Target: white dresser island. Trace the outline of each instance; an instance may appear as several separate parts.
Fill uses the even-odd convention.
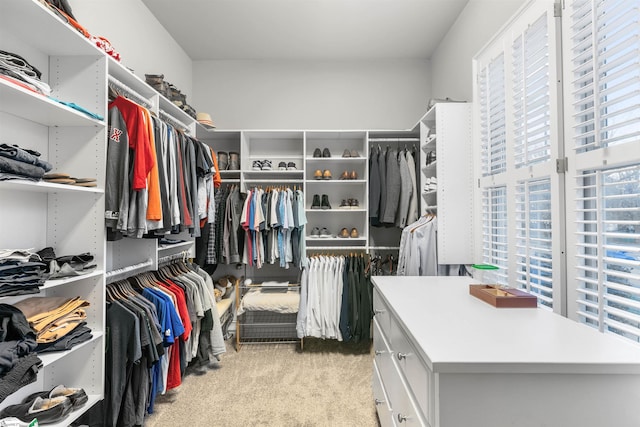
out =
[[[469,277],[386,277],[372,277],[374,285],[374,342],[373,391],[381,426],[483,427],[640,427],[640,347],[610,334],[603,334],[589,327],[540,308],[496,308],[470,295],[468,285],[475,282]]]

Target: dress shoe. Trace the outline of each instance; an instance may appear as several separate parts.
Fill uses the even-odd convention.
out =
[[[349,172],[345,170],[341,175],[340,178],[342,180],[346,180],[350,179],[349,176]]]
[[[314,172],[314,179],[319,180],[319,179],[323,179],[323,172],[319,169]]]
[[[353,180],[357,180],[358,178],[358,176],[354,169],[350,174],[349,177],[349,179]]]
[[[59,397],[67,397],[71,402],[73,410],[80,408],[89,400],[83,388],[71,388],[63,385],[59,385],[50,390],[33,393],[23,400],[23,403],[32,402],[36,397],[40,397],[44,399],[53,399]]]
[[[319,194],[318,196],[317,194],[313,196],[313,200],[312,202],[311,209],[320,209],[321,207]]]
[[[70,399],[63,396],[50,399],[45,399],[38,397],[31,401],[24,403],[7,406],[0,413],[0,417],[15,417],[25,422],[29,422],[36,418],[40,424],[53,423],[58,422],[67,416],[72,410],[72,404]]]
[[[331,171],[329,170],[324,170],[322,174],[322,178],[326,180],[331,180],[332,178]]]
[[[321,208],[324,209],[331,209],[331,206],[328,199],[328,195],[324,194],[322,195],[321,204]]]
[[[218,166],[219,170],[227,170],[229,163],[229,157],[227,152],[218,151],[217,154],[217,158]]]
[[[345,149],[342,155],[343,158],[347,158],[351,157],[351,153],[349,149]]]
[[[359,236],[358,230],[356,228],[352,228],[351,232],[350,233],[350,237],[353,238],[358,238]]]
[[[323,158],[327,158],[331,157],[331,154],[329,149],[328,148],[324,148],[322,152],[322,156]]]
[[[357,150],[351,150],[350,155],[350,157],[357,157],[355,158],[360,157],[360,155]]]
[[[342,228],[339,234],[338,233],[338,237],[343,238],[348,238],[349,236],[349,232],[347,228]]]
[[[316,148],[313,153],[313,157],[315,158],[319,158],[322,157],[322,153],[320,149],[321,148]]]

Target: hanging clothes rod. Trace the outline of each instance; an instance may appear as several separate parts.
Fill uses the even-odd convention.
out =
[[[174,117],[162,110],[159,110],[160,116],[163,120],[175,127],[187,133],[190,133],[189,126],[188,126],[182,122],[174,118]]]
[[[162,257],[158,259],[158,265],[163,264],[169,263],[175,260],[180,260],[178,259],[186,260],[186,258],[190,255],[188,251],[181,251],[181,252],[174,254]]]
[[[137,92],[118,80],[112,76],[108,76],[108,82],[114,86],[125,95],[125,97],[129,98],[132,100],[149,109],[151,109],[152,105],[150,101],[146,98]]]
[[[416,138],[409,137],[405,138],[369,138],[369,142],[375,143],[376,142],[420,142],[420,138]]]
[[[150,258],[145,261],[140,263],[110,271],[105,274],[108,283],[113,282],[116,277],[119,277],[125,274],[132,275],[131,273],[137,273],[147,269],[149,267],[153,267],[153,262]]]

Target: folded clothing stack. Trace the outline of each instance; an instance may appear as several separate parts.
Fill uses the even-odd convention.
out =
[[[53,248],[47,247],[37,252],[40,257],[48,266],[49,279],[57,279],[65,277],[84,275],[93,271],[96,267],[93,256],[89,252],[76,255],[68,255],[57,257]]]
[[[195,109],[188,104],[186,100],[187,96],[180,91],[176,86],[164,80],[164,74],[145,74],[145,82],[148,84],[161,94],[167,98],[178,107],[194,119],[197,119],[197,115]]]
[[[36,342],[39,344],[48,344],[53,343],[61,339],[85,322],[87,317],[85,308],[89,306],[89,302],[78,297],[69,298],[67,297],[30,297],[14,304],[25,316],[29,324],[36,334]]]
[[[6,250],[0,250],[0,297],[7,296],[25,295],[38,293],[40,288],[48,278],[48,264],[42,260],[38,254],[25,250],[18,250],[8,249]]]
[[[17,145],[10,145],[3,143],[0,146],[0,180],[21,179],[25,179],[35,181],[40,180],[45,174],[51,170],[53,166],[46,161],[40,159],[41,153],[34,150],[21,148]]]
[[[96,187],[97,185],[96,178],[75,178],[68,174],[64,173],[49,173],[51,174],[46,174],[42,177],[46,182],[53,183],[72,185],[80,186],[85,187]]]
[[[14,53],[0,50],[0,77],[24,88],[44,95],[49,96],[51,92],[50,86],[41,80],[41,72],[24,58]]]

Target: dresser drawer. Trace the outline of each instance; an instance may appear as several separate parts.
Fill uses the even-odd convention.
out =
[[[413,393],[417,404],[423,415],[426,420],[433,421],[434,405],[434,388],[433,374],[419,355],[414,346],[408,338],[396,320],[392,317],[391,322],[391,332],[389,335],[389,346],[398,367],[402,373],[409,387]]]
[[[374,401],[381,427],[395,427],[395,423],[393,418],[393,414],[388,399],[387,394],[384,388],[377,365],[374,359],[373,366],[372,386]]]
[[[430,424],[426,424],[420,414],[420,410],[416,407],[406,384],[402,381],[404,386],[399,389],[397,396],[394,397],[394,405],[392,408],[392,416],[396,426],[399,427],[430,427]]]
[[[373,302],[374,318],[377,319],[380,326],[385,335],[389,336],[390,330],[390,324],[391,314],[389,309],[380,295],[378,290],[374,286],[373,293]]]
[[[390,382],[393,377],[397,375],[397,371],[394,366],[393,355],[388,345],[385,337],[381,329],[377,318],[374,318],[373,325],[373,334],[374,360],[386,392],[389,406],[393,408],[393,402],[394,394],[390,390]]]

